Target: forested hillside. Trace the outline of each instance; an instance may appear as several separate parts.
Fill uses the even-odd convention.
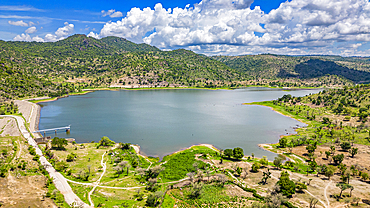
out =
[[[107,87],[111,86],[128,87],[166,87],[171,86],[175,87],[184,86],[188,87],[192,86],[197,87],[235,86],[237,82],[243,81],[245,77],[242,73],[228,67],[224,64],[208,57],[197,54],[187,50],[161,51],[155,47],[145,44],[136,44],[122,38],[112,37],[107,37],[100,40],[82,35],[74,35],[66,39],[53,43],[21,42],[8,42],[0,41],[0,56],[5,65],[11,66],[13,70],[28,74],[46,82],[59,83],[77,83],[74,85],[86,88]],[[32,95],[22,92],[7,96],[15,98],[32,96]],[[44,95],[49,97],[49,92],[46,90],[36,94],[40,96]]]
[[[334,56],[313,56],[301,57],[272,55],[234,56],[223,56],[209,57],[182,49],[171,51],[162,51],[155,47],[145,44],[136,44],[125,39],[116,37],[109,37],[97,39],[78,34],[57,42],[40,43],[34,42],[0,41],[0,56],[3,72],[0,79],[4,80],[1,91],[1,96],[8,99],[38,96],[54,96],[78,91],[83,88],[114,87],[136,88],[141,87],[205,87],[209,88],[222,87],[235,87],[251,85],[265,85],[283,87],[320,87],[324,86],[337,87],[347,86],[370,81],[370,62],[368,58],[349,58]],[[4,73],[11,69],[12,73]]]
[[[332,56],[284,56],[278,55],[264,54],[262,55],[230,56],[214,56],[213,58],[224,63],[230,67],[256,79],[264,79],[279,80],[284,79],[307,80],[323,77],[327,77],[328,84],[334,84],[334,79],[339,77],[345,79],[341,81],[348,80],[355,83],[370,82],[370,65],[369,58],[346,57]]]

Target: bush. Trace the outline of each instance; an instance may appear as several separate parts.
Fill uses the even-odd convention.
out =
[[[268,161],[266,156],[262,156],[264,157],[261,159],[259,160],[261,161],[259,161],[261,165],[266,166],[268,165]]]
[[[340,145],[342,149],[342,150],[347,151],[351,149],[351,144],[348,142],[342,142],[344,143],[340,143],[342,144]]]
[[[281,175],[277,184],[280,188],[279,192],[283,194],[284,196],[291,197],[294,193],[295,195],[295,190],[296,186],[294,182],[290,180],[289,175],[290,174],[286,171],[283,171],[281,174]]]
[[[99,146],[103,146],[105,147],[112,146],[116,143],[108,138],[109,137],[103,136],[99,142]]]
[[[251,168],[253,173],[254,172],[258,172],[258,168],[259,170],[261,168],[261,164],[259,162],[255,162],[255,164],[254,162]]]
[[[240,159],[244,157],[244,153],[242,148],[238,147],[237,147],[233,149],[233,157],[237,159]]]
[[[336,155],[332,157],[335,164],[337,165],[341,164],[344,159],[344,155],[343,154],[339,154],[337,155]]]
[[[77,156],[75,153],[71,153],[67,155],[66,161],[69,162],[73,162]]]

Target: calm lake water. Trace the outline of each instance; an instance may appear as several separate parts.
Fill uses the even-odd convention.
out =
[[[279,114],[266,107],[241,105],[246,102],[271,100],[281,97],[285,94],[290,94],[294,96],[302,96],[312,93],[316,93],[320,90],[306,90],[284,91],[279,89],[257,88],[248,88],[233,90],[200,90],[196,89],[176,90],[141,90],[99,91],[77,96],[73,96],[42,104],[39,129],[46,129],[71,125],[71,131],[69,135],[62,131],[58,132],[57,137],[75,138],[78,143],[82,142],[99,141],[102,136],[107,136],[114,141],[137,144],[141,146],[141,151],[146,155],[163,157],[165,155],[190,146],[194,144],[207,143],[223,149],[238,147],[242,147],[246,155],[253,153],[258,157],[267,156],[271,160],[275,155],[261,149],[256,145],[260,143],[276,143],[281,135],[294,132],[293,126],[304,126],[304,124],[288,117]],[[54,136],[54,131],[46,135]]]

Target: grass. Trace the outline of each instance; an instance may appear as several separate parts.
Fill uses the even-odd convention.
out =
[[[140,201],[136,200],[136,190],[119,190],[100,188],[98,187],[91,196],[92,199],[94,203],[95,207],[101,206],[102,207],[108,207],[108,208],[116,206],[121,207],[144,207],[145,203],[145,200]]]
[[[240,207],[245,207],[246,202],[251,199],[240,196],[229,196],[226,192],[226,187],[221,186],[217,184],[205,184],[202,189],[201,195],[197,198],[193,199],[189,197],[191,187],[187,187],[180,189],[173,189],[168,191],[165,197],[163,202],[162,207],[173,207],[177,204],[177,207]]]
[[[89,204],[88,195],[89,191],[90,192],[92,188],[92,186],[87,186],[71,183],[69,181],[69,184],[71,187],[74,193],[84,202],[88,204]]]
[[[207,147],[201,146],[194,146],[189,149],[167,156],[163,157],[163,162],[167,162],[162,165],[166,169],[160,173],[159,177],[162,178],[162,181],[165,182],[180,180],[180,179],[185,178],[187,173],[197,171],[193,164],[198,164],[198,168],[204,169],[209,165],[201,161],[195,159],[195,155],[200,154],[204,154],[215,155],[219,153]]]
[[[73,162],[68,162],[69,168],[67,168],[72,170],[72,174],[77,175],[80,170],[88,171],[88,166],[92,166],[90,167],[91,175],[89,178],[89,182],[93,182],[99,179],[99,174],[97,174],[101,168],[101,161],[103,153],[110,149],[102,147],[98,149],[96,147],[97,143],[91,143],[79,144],[73,145],[69,143],[65,151],[53,150],[53,151],[58,157],[60,159],[64,161],[66,160],[68,154],[73,153],[77,154],[77,159]],[[77,181],[84,182],[88,182],[79,179],[72,176],[69,176],[64,173],[62,173],[66,178]],[[81,148],[83,144],[85,148]],[[77,146],[77,150],[75,149]]]

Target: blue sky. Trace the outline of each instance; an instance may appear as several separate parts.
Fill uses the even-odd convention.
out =
[[[13,1],[3,0],[0,4],[0,39],[7,41],[11,40],[22,41],[57,41],[74,34],[85,34],[95,38],[101,38],[112,35],[122,37],[137,43],[144,42],[158,47],[164,50],[183,48],[210,55],[224,54],[229,55],[268,53],[297,55],[314,54],[331,54],[347,56],[369,56],[370,26],[370,5],[369,0],[294,0],[287,1],[275,0],[222,0],[138,1],[114,1],[110,0],[102,1],[92,0],[86,1],[66,0],[62,1],[50,0],[27,1],[17,0]]]

